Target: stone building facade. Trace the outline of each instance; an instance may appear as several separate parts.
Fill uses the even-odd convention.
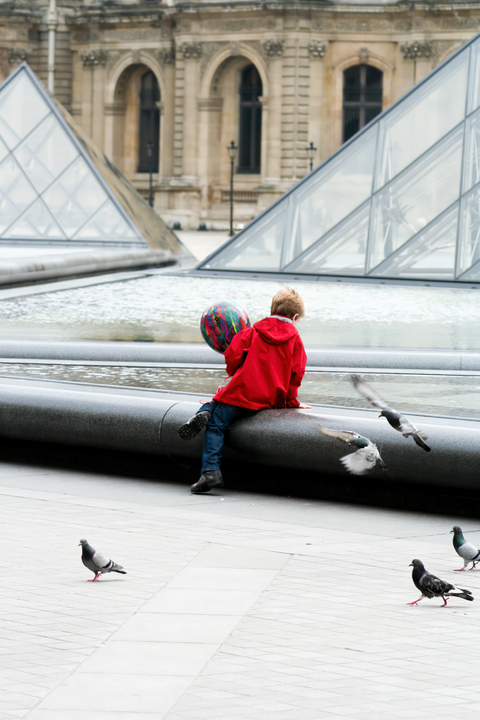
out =
[[[309,171],[308,144],[314,143],[313,164],[318,164],[339,147],[345,139],[345,115],[349,97],[369,121],[368,99],[376,93],[378,111],[390,105],[480,29],[480,3],[367,2],[328,0],[279,0],[187,1],[57,0],[55,75],[55,95],[142,194],[147,197],[152,168],[155,210],[169,223],[179,221],[184,228],[196,228],[201,221],[214,228],[227,227],[230,196],[230,159],[227,147],[232,141],[239,147],[234,176],[235,220],[244,223],[257,214]],[[46,0],[18,0],[0,3],[0,80],[25,59],[46,84],[47,74],[48,33]],[[376,68],[377,87],[370,89],[355,68]]]

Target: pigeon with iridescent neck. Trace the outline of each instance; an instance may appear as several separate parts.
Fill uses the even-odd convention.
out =
[[[454,532],[453,541],[453,545],[456,552],[464,561],[464,567],[456,570],[457,571],[464,571],[470,562],[473,563],[471,570],[475,568],[477,563],[480,562],[480,552],[476,546],[465,540],[462,530],[459,526],[454,526],[451,532]]]

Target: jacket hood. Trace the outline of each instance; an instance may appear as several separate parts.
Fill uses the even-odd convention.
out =
[[[262,337],[267,342],[273,344],[282,344],[289,341],[292,337],[298,333],[296,327],[286,319],[282,320],[275,317],[268,317],[254,324],[254,328]]]

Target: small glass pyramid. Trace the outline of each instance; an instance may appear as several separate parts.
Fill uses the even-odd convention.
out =
[[[47,93],[27,64],[23,63],[0,87],[0,241],[28,241],[115,245],[147,247],[181,253],[183,248],[176,237],[60,104]]]
[[[269,272],[291,274],[353,276],[359,277],[480,282],[480,33],[385,111],[233,238],[199,265],[195,270]]]

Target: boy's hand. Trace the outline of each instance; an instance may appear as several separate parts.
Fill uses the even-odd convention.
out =
[[[312,409],[312,406],[301,403],[300,403],[298,407],[298,409]]]

